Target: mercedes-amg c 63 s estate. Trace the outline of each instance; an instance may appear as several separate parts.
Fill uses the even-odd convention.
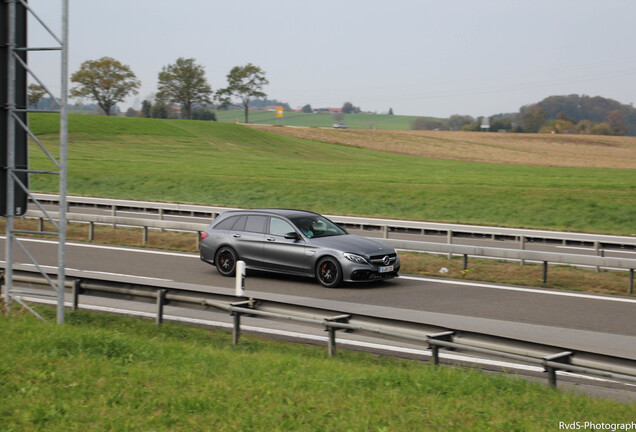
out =
[[[219,216],[202,234],[200,256],[203,261],[214,265],[222,276],[234,276],[237,261],[244,260],[247,269],[275,272],[315,277],[325,287],[337,287],[343,282],[359,282],[393,278],[398,276],[400,261],[394,249],[377,241],[350,234],[323,216],[309,211],[278,209],[227,211]]]

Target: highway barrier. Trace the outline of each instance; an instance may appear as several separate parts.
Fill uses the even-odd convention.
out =
[[[164,281],[141,280],[133,277],[117,276],[70,270],[67,274],[65,289],[71,294],[73,309],[78,309],[82,296],[95,296],[156,303],[156,324],[162,324],[164,317],[164,309],[166,305],[227,312],[233,323],[233,343],[239,343],[241,331],[241,317],[249,317],[292,322],[325,329],[328,334],[328,350],[330,357],[336,354],[337,332],[341,331],[368,334],[376,338],[407,341],[431,350],[431,359],[434,364],[440,363],[440,350],[475,353],[491,357],[503,358],[524,364],[542,367],[550,384],[556,386],[558,373],[566,372],[605,378],[627,383],[636,383],[636,361],[632,358],[622,358],[601,353],[577,350],[567,346],[558,347],[539,344],[529,341],[500,337],[464,329],[445,328],[434,324],[340,310],[332,310],[308,304],[312,299],[261,293],[259,298],[248,296],[237,297],[231,288],[209,287]],[[15,265],[14,279],[22,288],[13,290],[12,299],[24,304],[19,298],[53,295],[42,291],[51,290],[49,282],[40,273],[25,266]],[[48,276],[55,278],[55,269]]]

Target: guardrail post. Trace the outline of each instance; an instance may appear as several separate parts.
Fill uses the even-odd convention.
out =
[[[148,227],[146,226],[143,227],[142,244],[145,245],[146,245],[148,241]]]
[[[197,231],[197,233],[195,247],[196,250],[200,250],[200,241],[202,233],[201,231]]]
[[[542,277],[543,281],[543,284],[546,284],[547,282],[548,267],[548,263],[547,261],[543,261],[543,273]]]
[[[439,341],[452,342],[452,338],[454,334],[454,331],[445,331],[447,332],[442,332],[430,335],[427,335],[428,341],[428,345],[432,352],[432,361],[434,365],[439,365],[439,346],[435,344],[435,341]]]
[[[240,337],[241,316],[243,315],[243,312],[231,308],[231,315],[233,318],[233,345],[237,345],[239,341]],[[229,305],[233,308],[237,308],[238,307],[246,309],[251,309],[255,308],[255,302],[251,297],[249,300],[236,303],[232,303]]]
[[[81,280],[77,279],[73,282],[72,294],[73,300],[72,308],[73,312],[78,310],[79,300],[79,295],[81,291]]]
[[[233,345],[238,345],[240,334],[241,313],[239,312],[232,312],[233,320]]]
[[[629,280],[629,287],[628,292],[630,295],[633,294],[634,282],[634,269],[630,269],[629,272],[630,273]]]
[[[596,255],[599,255],[600,257],[600,242],[596,241],[595,243],[594,241]],[[596,266],[596,271],[597,273],[600,272],[600,266]]]
[[[449,245],[453,243],[453,231],[449,229],[447,232],[447,244],[449,244]],[[448,259],[452,259],[453,254],[451,253],[453,252],[449,252],[448,255]]]
[[[330,317],[324,319],[324,324],[329,334],[328,341],[328,353],[329,357],[335,356],[336,351],[336,331],[340,329],[333,325],[335,323],[343,323],[347,324],[352,316],[345,313],[345,315]]]
[[[117,211],[116,208],[117,207],[116,204],[113,204],[111,208],[111,214],[113,217],[116,216]],[[116,224],[113,224],[113,229],[116,229]]]
[[[90,221],[92,222],[89,222],[89,241],[94,241],[94,222]]]
[[[524,235],[520,236],[520,248],[521,250],[525,250],[525,244],[526,240]],[[521,259],[520,264],[522,266],[526,265],[525,264],[525,260],[523,259]]]
[[[158,212],[159,214],[159,220],[164,220],[164,209],[162,208],[160,208]],[[163,234],[164,230],[162,227],[160,230],[161,234],[162,232]]]
[[[469,255],[465,254],[463,256],[463,271],[466,271],[468,267],[468,256]]]
[[[388,225],[383,225],[385,226],[382,226],[383,237],[384,239],[388,239],[389,237],[389,229]]]
[[[157,311],[156,324],[160,325],[163,321],[163,312],[165,303],[165,299],[167,290],[163,289],[161,289],[157,291]]]
[[[557,383],[557,378],[556,374],[557,370],[561,369],[559,366],[560,364],[567,365],[571,363],[571,358],[574,352],[568,351],[558,353],[554,354],[544,357],[543,360],[544,368],[547,373],[550,386],[556,387]]]

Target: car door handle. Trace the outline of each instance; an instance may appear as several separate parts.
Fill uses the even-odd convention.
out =
[[[267,237],[266,240],[270,242],[274,242],[275,240],[275,238],[271,237]]]
[[[235,238],[241,238],[241,235],[239,234],[233,234],[232,237]]]

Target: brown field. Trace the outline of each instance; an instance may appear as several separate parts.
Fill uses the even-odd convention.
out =
[[[434,131],[388,130],[337,130],[321,128],[259,126],[254,127],[276,133],[318,141],[430,158],[495,163],[548,166],[595,168],[636,169],[636,137],[621,137],[611,136],[495,133]]]

